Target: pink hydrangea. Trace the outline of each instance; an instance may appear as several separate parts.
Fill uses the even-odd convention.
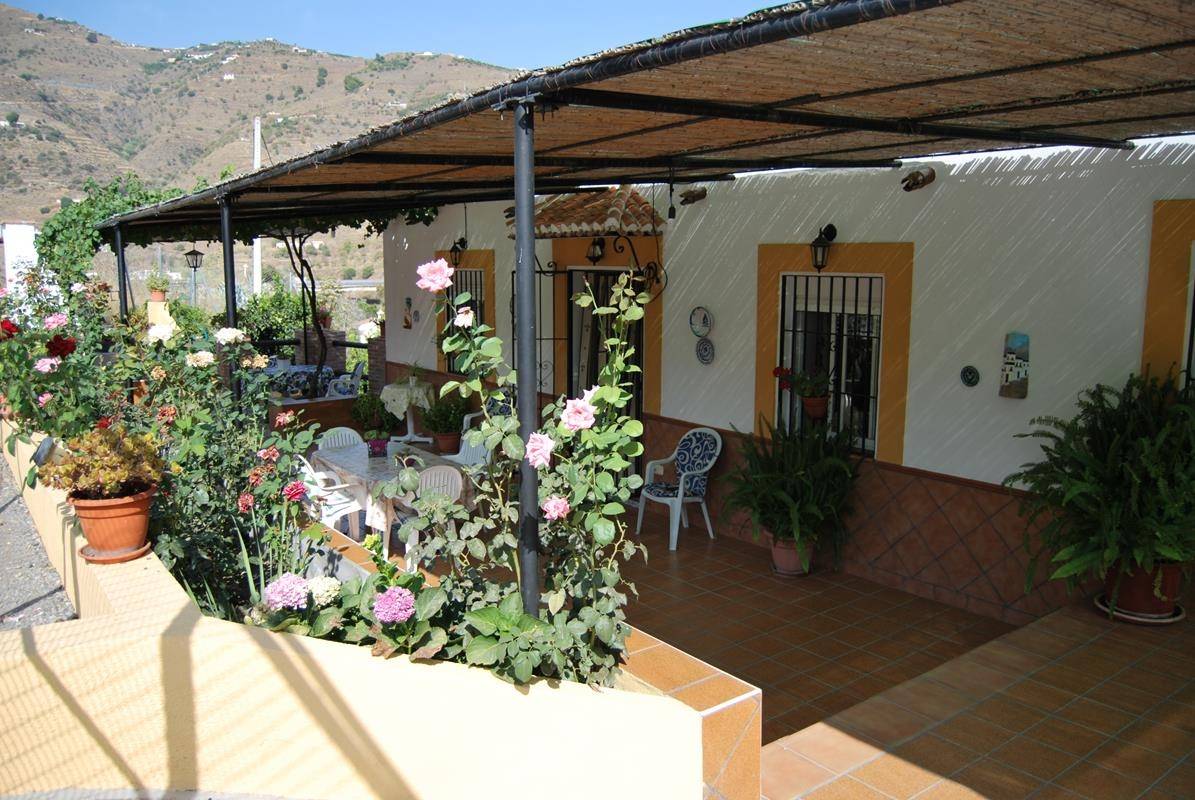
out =
[[[574,431],[591,428],[594,424],[596,408],[590,401],[595,389],[591,389],[584,394],[582,398],[567,399],[560,421],[567,430]]]
[[[34,370],[44,374],[48,374],[56,371],[61,363],[61,359],[56,357],[44,357],[37,360],[34,365]]]
[[[537,469],[549,466],[552,452],[555,446],[555,442],[550,436],[539,433],[532,433],[529,437],[526,448],[526,456],[531,466]]]
[[[414,594],[403,587],[391,587],[375,597],[373,608],[376,619],[383,624],[390,624],[406,622],[414,613]]]
[[[466,306],[458,310],[453,322],[454,326],[464,328],[472,327],[474,323],[474,313],[471,307]]]
[[[303,577],[293,573],[285,573],[265,587],[264,598],[265,606],[274,611],[285,609],[296,610],[303,610],[307,607],[307,603],[309,590],[307,582]]]
[[[298,502],[304,499],[308,493],[305,484],[301,481],[295,480],[288,484],[283,488],[282,493],[285,499],[292,502]]]
[[[449,288],[452,284],[451,278],[454,271],[443,258],[421,265],[416,269],[421,279],[416,282],[417,287],[430,292],[438,292]]]
[[[44,408],[53,398],[53,394],[49,392],[45,392],[37,397],[37,403],[39,407]]]
[[[66,312],[57,312],[47,316],[44,321],[44,329],[48,331],[57,329],[66,326],[68,319]]]
[[[556,520],[565,518],[570,512],[571,508],[567,499],[557,495],[553,495],[546,499],[541,505],[541,509],[546,519],[551,520]]]

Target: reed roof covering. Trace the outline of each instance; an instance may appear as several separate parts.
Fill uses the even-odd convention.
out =
[[[1129,139],[1195,131],[1195,15],[1185,0],[809,0],[770,8],[742,18],[690,29],[517,76],[505,83],[417,113],[344,142],[229,180],[204,191],[112,218],[135,238],[173,238],[183,229],[216,231],[220,202],[231,201],[238,234],[281,218],[394,214],[407,208],[513,197],[512,119],[508,104],[528,97],[537,103],[535,187],[540,194],[566,192],[597,184],[689,183],[745,172],[799,167],[844,168],[895,166],[899,158],[1054,144],[1125,148]]]

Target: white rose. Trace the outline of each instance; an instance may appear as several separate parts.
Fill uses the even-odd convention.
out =
[[[185,357],[186,365],[193,367],[206,367],[210,366],[214,363],[215,357],[211,351],[201,350],[189,354]]]
[[[214,335],[219,344],[225,346],[236,343],[244,342],[247,338],[243,331],[236,328],[226,327],[218,330]]]
[[[79,282],[75,282],[71,284],[70,289],[73,293],[81,293],[87,289],[86,284]]]
[[[341,586],[340,581],[335,578],[327,576],[319,576],[308,580],[308,588],[312,596],[315,606],[322,608],[335,602],[338,598]]]
[[[176,330],[174,326],[169,324],[156,324],[150,326],[147,331],[147,340],[151,343],[164,343],[170,340],[173,336]]]

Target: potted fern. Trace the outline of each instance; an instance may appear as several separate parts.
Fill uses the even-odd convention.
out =
[[[1042,459],[1009,476],[1004,483],[1029,490],[1021,506],[1030,523],[1044,521],[1036,544],[1027,532],[1024,543],[1031,557],[1025,584],[1028,591],[1042,561],[1052,568],[1051,578],[1065,580],[1072,590],[1097,579],[1103,582],[1103,592],[1095,602],[1111,615],[1132,621],[1159,623],[1177,619],[1176,603],[1185,568],[1195,559],[1195,387],[1179,388],[1175,379],[1133,375],[1121,389],[1101,384],[1080,394],[1078,414],[1067,420],[1049,416],[1032,420],[1037,429],[1021,436],[1041,440]]]
[[[774,570],[778,575],[791,576],[807,574],[815,551],[821,544],[829,544],[835,561],[839,561],[845,538],[844,517],[856,471],[851,454],[851,440],[848,434],[828,431],[824,426],[805,426],[803,430],[777,429],[761,418],[761,435],[745,438],[742,448],[742,462],[726,479],[725,510],[742,510],[750,516],[755,537],[764,529],[772,535],[771,549]]]
[[[66,491],[88,544],[80,551],[85,560],[94,563],[119,563],[140,557],[150,548],[147,539],[150,508],[164,465],[159,455],[159,443],[152,434],[135,435],[118,426],[97,428],[68,442],[66,452],[53,462],[42,465],[38,473],[39,479],[54,488]]]
[[[159,273],[153,273],[146,279],[146,285],[149,292],[149,297],[151,302],[164,302],[166,299],[166,294],[170,284],[169,278],[165,274]]]

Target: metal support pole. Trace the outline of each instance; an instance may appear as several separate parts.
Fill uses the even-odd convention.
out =
[[[127,268],[123,236],[123,228],[120,224],[114,227],[114,247],[117,265],[117,279],[120,317],[122,322],[128,319],[129,303],[127,289]]]
[[[232,228],[231,205],[231,198],[225,197],[220,200],[221,241],[223,248],[223,259],[225,286],[226,318],[226,326],[231,327],[236,327],[237,320],[236,297],[236,280],[234,258],[234,243]]]
[[[516,267],[515,271],[517,403],[520,436],[525,442],[537,428],[539,412],[536,349],[534,205],[534,102],[527,98],[514,104],[514,172]],[[526,613],[539,617],[539,568],[538,564],[539,524],[538,484],[536,471],[525,458],[520,465],[520,492],[519,560],[523,606]]]

